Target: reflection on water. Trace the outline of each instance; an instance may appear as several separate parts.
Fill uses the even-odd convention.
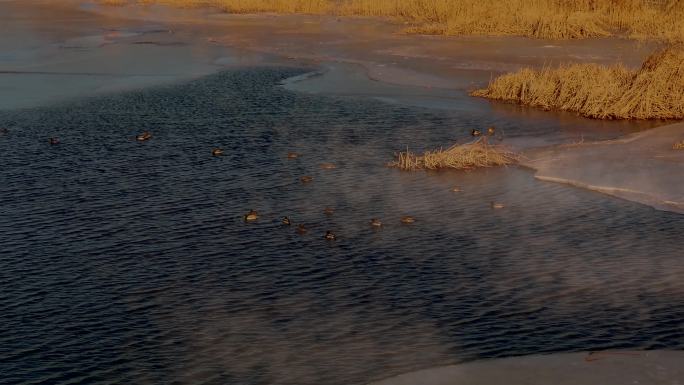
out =
[[[404,173],[382,166],[403,145],[431,147],[464,137],[472,126],[492,123],[477,111],[452,113],[389,105],[365,99],[312,97],[276,88],[278,81],[299,71],[256,69],[223,73],[187,84],[129,93],[47,108],[0,113],[0,124],[11,130],[0,138],[0,236],[3,250],[0,254],[0,370],[6,383],[58,383],[356,384],[420,368],[480,358],[605,348],[684,348],[681,240],[682,216],[572,188],[535,181],[529,172],[515,168],[471,172]],[[282,214],[310,227],[309,235],[301,236],[278,221]],[[258,222],[245,225],[240,216],[252,207],[262,214]],[[503,124],[506,131],[519,136],[535,127]],[[380,217],[386,225],[376,232],[367,223],[371,217]],[[140,144],[133,136],[150,129],[154,139]],[[321,237],[328,228],[338,233],[338,241],[328,243]],[[400,225],[399,217],[410,213],[418,219],[414,225]],[[226,156],[211,157],[211,147],[224,147]],[[504,210],[490,210],[492,200],[506,203]],[[297,178],[310,174],[315,180],[303,186]],[[297,160],[286,159],[289,150],[304,154]],[[338,169],[319,169],[322,162],[334,162]],[[59,136],[61,145],[49,146],[49,136]],[[322,214],[326,205],[337,209],[332,217]],[[462,186],[462,193],[450,192],[454,185]]]

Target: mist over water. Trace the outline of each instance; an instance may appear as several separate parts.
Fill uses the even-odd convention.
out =
[[[314,96],[287,91],[277,83],[304,70],[258,68],[225,72],[184,84],[118,94],[49,107],[0,112],[0,125],[10,130],[0,138],[0,367],[3,383],[270,384],[360,384],[417,369],[483,358],[610,348],[684,349],[684,263],[681,239],[684,216],[578,189],[534,180],[530,171],[513,167],[472,172],[406,173],[384,167],[394,152],[408,145],[416,151],[466,139],[470,128],[495,123],[514,138],[541,132],[539,125],[492,117],[479,110],[454,112],[388,104],[366,98]],[[304,237],[279,224],[283,214],[310,227]],[[262,215],[257,223],[243,223],[241,216],[253,207]],[[149,142],[137,143],[133,137],[146,129],[154,135]],[[386,225],[375,232],[367,222],[376,216]],[[335,230],[339,240],[329,243],[322,238],[326,230]],[[412,226],[398,223],[403,214],[418,219]],[[211,157],[211,147],[223,147],[226,156]],[[550,138],[568,135],[559,128],[547,130]],[[504,202],[505,209],[491,210],[490,201]],[[290,150],[303,154],[296,161],[285,158]],[[319,169],[322,162],[335,162],[335,170]],[[46,139],[59,136],[61,144],[51,147]],[[301,175],[312,175],[313,183],[300,184]],[[332,217],[322,214],[325,206],[337,209]]]

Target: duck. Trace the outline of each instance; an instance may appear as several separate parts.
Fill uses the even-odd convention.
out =
[[[248,213],[244,215],[244,220],[247,221],[254,221],[258,219],[259,217],[258,212],[252,209]]]
[[[4,127],[0,128],[0,134],[7,134],[9,133],[9,129],[8,129]]]
[[[335,169],[336,167],[336,165],[332,163],[322,163],[320,166],[321,169]]]
[[[333,215],[335,211],[334,209],[330,207],[326,207],[324,210],[324,214],[329,215],[327,216]]]
[[[336,240],[336,236],[332,231],[328,230],[324,236],[326,240]]]
[[[215,156],[222,156],[224,152],[223,151],[221,148],[216,148],[212,149],[212,155]]]
[[[56,145],[60,143],[60,140],[58,138],[54,137],[50,137],[49,139],[49,143],[52,145]]]
[[[491,203],[490,201],[490,207],[493,209],[501,209],[505,207],[503,203],[496,202],[492,201]]]
[[[152,135],[149,131],[145,131],[142,133],[137,135],[136,138],[137,141],[145,141],[151,139]]]
[[[308,230],[304,224],[299,224],[296,229],[296,232],[301,235],[307,234]]]
[[[372,218],[370,222],[370,225],[374,227],[382,227],[382,223],[379,219],[375,218]]]
[[[491,126],[487,128],[487,136],[493,136],[495,133],[496,128],[493,126]]]
[[[482,136],[480,135],[482,134],[480,130],[476,129],[472,129],[471,132],[471,136],[476,137]]]
[[[288,225],[287,226],[291,225],[291,220],[286,216],[285,215],[282,219],[281,223],[284,225]]]
[[[299,157],[301,155],[295,152],[288,152],[287,157],[289,159],[295,159]]]
[[[405,224],[410,224],[415,222],[415,218],[414,218],[411,216],[404,216],[402,217],[401,218],[401,222]]]
[[[456,186],[457,187],[453,187],[451,191],[454,192],[462,192],[462,189],[460,187]]]
[[[313,177],[309,176],[303,176],[299,178],[302,183],[308,183],[312,181],[313,179]]]

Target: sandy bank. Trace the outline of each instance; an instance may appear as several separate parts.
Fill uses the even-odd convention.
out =
[[[684,139],[684,123],[678,123],[635,134],[617,140],[586,143],[528,150],[524,164],[536,170],[536,178],[541,180],[564,183],[597,191],[622,198],[646,204],[658,209],[684,213],[684,151],[671,149],[674,142]]]
[[[582,385],[597,384],[608,385],[647,384],[652,385],[679,384],[684,375],[681,363],[684,358],[684,352],[676,351],[608,351],[592,353],[576,353],[518,357],[474,362],[470,363],[423,370],[372,383],[370,385],[489,385],[496,384],[519,385]]]

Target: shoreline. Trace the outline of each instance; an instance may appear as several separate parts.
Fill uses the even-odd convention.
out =
[[[679,365],[684,355],[683,351],[663,350],[637,351],[616,350],[605,351],[547,354],[482,360],[446,366],[424,369],[369,383],[368,385],[456,385],[460,384],[483,385],[499,384],[522,385],[540,384],[569,385],[596,384],[615,385],[638,383],[658,385],[672,384],[684,375]]]
[[[0,44],[5,49],[4,60],[0,60],[0,75],[6,84],[0,90],[1,109],[38,106],[86,96],[186,81],[230,68],[268,66],[311,68],[311,72],[283,82],[285,89],[325,95],[370,97],[387,102],[466,113],[476,111],[492,117],[494,121],[515,119],[521,126],[531,119],[548,119],[553,127],[564,118],[567,132],[557,138],[513,137],[508,141],[530,159],[521,165],[536,170],[536,179],[560,182],[602,192],[662,209],[682,213],[684,195],[666,179],[681,180],[684,176],[682,155],[661,159],[671,146],[638,150],[661,135],[662,129],[650,130],[643,143],[629,145],[633,169],[628,173],[613,167],[625,148],[601,142],[604,157],[587,154],[586,146],[564,147],[570,137],[581,133],[593,141],[624,135],[619,127],[634,127],[636,131],[664,124],[656,121],[617,123],[597,121],[499,103],[468,96],[466,91],[486,84],[493,76],[527,66],[538,67],[552,64],[593,62],[608,64],[620,62],[629,67],[637,67],[653,48],[653,44],[613,38],[557,41],[512,37],[465,36],[457,37],[410,35],[398,33],[400,26],[387,20],[371,18],[298,15],[251,14],[243,15],[224,14],[211,9],[179,9],[160,6],[109,7],[75,0],[59,4],[38,0],[28,3],[14,0],[0,3],[0,7],[9,7],[24,20],[7,26],[10,32]],[[674,165],[656,177],[645,167],[653,158],[658,165]],[[57,19],[59,41],[54,41],[55,32],[45,30],[44,22]],[[12,39],[30,31],[20,47]],[[684,136],[684,132],[675,128],[666,139]],[[630,172],[640,174],[640,185],[634,185]],[[570,161],[573,167],[560,167]]]

